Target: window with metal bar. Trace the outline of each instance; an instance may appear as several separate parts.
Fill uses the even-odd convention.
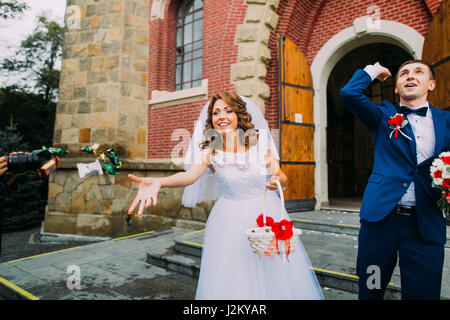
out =
[[[181,90],[199,86],[201,85],[202,69],[203,28],[203,0],[188,0],[182,2],[179,8],[177,16],[177,29],[176,62],[176,85],[175,90]]]

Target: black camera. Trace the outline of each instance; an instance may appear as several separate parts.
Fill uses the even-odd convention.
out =
[[[43,162],[49,159],[47,152],[43,150],[35,150],[28,153],[20,153],[15,155],[11,155],[6,157],[7,161],[8,171],[15,173],[20,173],[24,172],[28,170],[34,170],[38,169],[42,166]]]
[[[8,171],[12,173],[22,173],[29,170],[36,170],[39,178],[43,178],[55,170],[59,165],[59,157],[67,155],[68,151],[62,149],[51,147],[42,146],[44,147],[39,150],[35,150],[31,152],[23,152],[17,153],[13,155],[6,156]],[[2,155],[2,151],[0,148],[0,156]]]

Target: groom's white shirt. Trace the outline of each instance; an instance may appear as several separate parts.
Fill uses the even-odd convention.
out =
[[[417,163],[419,164],[434,155],[435,141],[435,136],[434,125],[431,110],[427,101],[425,104],[419,107],[428,107],[427,113],[424,117],[411,113],[406,116],[411,126],[415,137],[416,145]],[[402,197],[399,202],[400,205],[409,206],[416,206],[414,182],[411,183]],[[369,75],[373,81],[377,75],[377,69],[372,65],[367,65],[364,69]]]

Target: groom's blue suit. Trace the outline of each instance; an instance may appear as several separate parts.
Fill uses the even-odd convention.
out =
[[[434,156],[418,164],[416,152],[416,142],[410,123],[400,130],[412,139],[410,140],[399,133],[397,138],[390,137],[392,130],[386,122],[397,113],[400,113],[399,106],[384,100],[377,106],[362,93],[372,83],[372,78],[363,70],[359,69],[341,91],[341,97],[345,107],[369,129],[374,143],[374,160],[373,169],[364,193],[360,214],[361,222],[358,250],[357,272],[360,279],[360,299],[379,299],[383,297],[384,289],[391,277],[394,268],[399,256],[402,281],[402,298],[422,299],[427,298],[439,299],[444,255],[444,244],[446,240],[446,223],[442,213],[437,207],[436,202],[441,198],[441,192],[431,186],[430,167],[433,160],[443,151],[450,151],[450,113],[434,107],[430,105],[434,126],[435,136]],[[397,214],[397,205],[413,180],[415,187],[416,214],[409,217]],[[368,288],[366,281],[371,276],[366,269],[372,265],[377,265],[381,270],[381,289]]]

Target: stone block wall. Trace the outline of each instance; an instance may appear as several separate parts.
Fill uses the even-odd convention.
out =
[[[95,143],[113,145],[120,156],[130,158],[145,158],[147,149],[146,139],[147,127],[147,74],[148,46],[148,0],[68,0],[68,6],[78,6],[80,14],[80,28],[67,28],[64,37],[63,58],[60,85],[60,94],[57,109],[54,137],[54,142],[68,149],[71,156],[80,156],[80,148]]]
[[[205,202],[195,208],[185,208],[180,204],[184,188],[163,188],[159,194],[157,205],[145,210],[142,217],[135,216],[132,220],[131,226],[127,225],[125,219],[128,209],[137,193],[137,184],[128,179],[127,175],[131,173],[140,177],[162,177],[182,171],[182,167],[169,163],[160,163],[143,160],[126,161],[117,175],[96,175],[80,179],[78,172],[73,169],[77,162],[87,162],[88,158],[63,159],[60,168],[54,173],[50,175],[49,184],[49,198],[44,225],[44,232],[82,235],[86,236],[115,237],[159,229],[170,226],[177,226],[197,229],[203,227],[213,203]]]
[[[95,157],[81,158],[81,148],[98,143],[103,151],[112,146],[124,164],[133,159],[145,159],[147,154],[148,96],[147,92],[148,30],[149,0],[67,0],[67,7],[77,8],[78,16],[74,17],[80,22],[74,26],[66,24],[64,39],[59,101],[57,105],[53,145],[69,150],[69,155],[61,161],[61,167],[50,178],[48,204],[44,225],[44,232],[66,233],[95,236],[116,236],[134,231],[125,227],[124,218],[131,199],[135,195],[126,176],[127,171],[120,171],[118,176],[98,176],[80,179],[77,171],[76,162],[95,162]],[[143,218],[132,228],[138,230],[150,228]]]
[[[276,12],[279,5],[280,0],[246,0],[247,8],[245,17],[243,23],[238,26],[235,35],[235,42],[239,47],[238,61],[231,66],[231,79],[236,85],[236,90],[238,94],[251,98],[264,113],[265,111],[265,101],[270,97],[270,87],[265,81],[267,70],[267,66],[271,58],[271,54],[268,48],[269,38],[272,31],[276,28],[278,21],[278,16]]]

